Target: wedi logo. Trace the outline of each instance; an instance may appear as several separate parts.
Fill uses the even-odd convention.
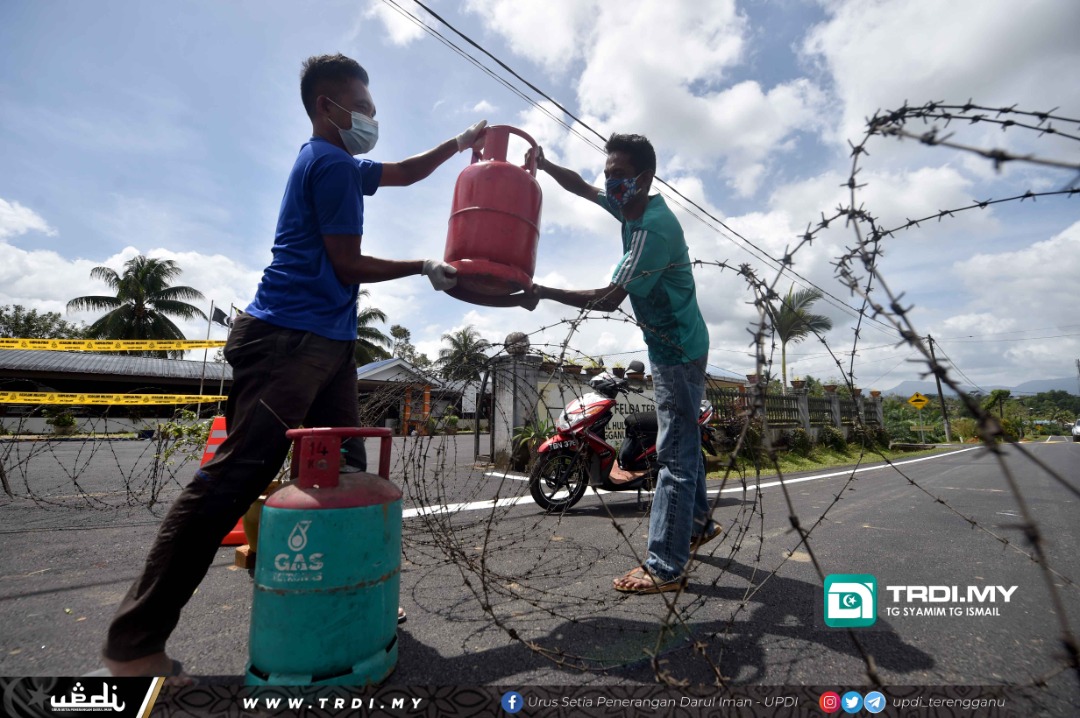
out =
[[[827,626],[836,628],[865,627],[873,625],[876,621],[877,613],[877,580],[872,574],[833,574],[826,577],[824,585],[825,597],[824,619]]]
[[[100,694],[96,692],[92,693],[88,692],[81,682],[76,682],[70,693],[64,696],[51,696],[50,703],[53,711],[96,711],[122,712],[125,708],[125,703],[116,692],[117,687],[103,683]]]

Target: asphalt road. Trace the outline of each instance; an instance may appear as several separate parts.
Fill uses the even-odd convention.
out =
[[[612,591],[610,579],[637,564],[645,545],[647,518],[630,494],[589,495],[563,516],[545,516],[530,502],[524,482],[473,464],[471,436],[445,445],[395,441],[394,478],[407,492],[401,600],[410,617],[400,632],[400,659],[391,681],[407,685],[569,685],[655,682],[655,671],[645,654],[659,650],[663,669],[674,679],[710,684],[722,679],[736,684],[868,685],[866,652],[885,685],[1015,685],[1048,676],[1048,686],[1035,692],[1041,715],[1071,715],[1080,704],[1080,677],[1064,668],[1061,617],[1051,587],[1074,635],[1080,634],[1079,522],[1080,446],[1064,439],[1022,447],[1059,478],[1007,446],[999,458],[980,448],[879,468],[787,477],[787,497],[775,479],[730,483],[719,494],[715,516],[730,530],[701,556],[684,595],[628,596]],[[165,505],[180,485],[144,486],[129,465],[145,458],[145,445],[132,442],[92,453],[73,445],[9,475],[22,498],[0,500],[0,675],[72,675],[94,670],[107,621],[141,565],[160,518],[145,505],[152,490]],[[223,548],[182,618],[168,649],[205,680],[238,683],[244,671],[252,584],[247,572],[232,567],[233,549]],[[821,574],[871,574],[878,583],[878,617],[874,626],[848,631],[824,625],[822,580]],[[968,608],[960,603],[932,604],[892,600],[908,592],[895,586],[945,586],[1012,589],[1007,602],[997,593],[996,615],[902,615],[925,607]],[[1051,573],[1034,562],[1022,527],[1024,513],[1034,518]],[[811,534],[806,545],[791,530],[791,515]],[[452,511],[416,511],[451,504]]]

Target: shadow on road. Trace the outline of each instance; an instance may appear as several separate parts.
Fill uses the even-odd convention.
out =
[[[659,668],[672,680],[713,685],[721,675],[726,683],[809,683],[814,679],[798,667],[804,661],[826,666],[834,658],[857,669],[863,658],[845,630],[827,628],[816,614],[821,611],[820,585],[776,575],[732,560],[705,558],[708,564],[722,570],[720,581],[711,584],[693,580],[676,605],[681,621],[652,621],[623,617],[627,614],[662,615],[662,596],[606,596],[591,605],[596,614],[567,619],[551,628],[550,617],[502,615],[501,607],[492,608],[501,623],[517,632],[523,640],[514,640],[488,617],[465,642],[486,634],[485,644],[493,643],[491,633],[500,632],[509,645],[446,656],[425,642],[420,627],[406,625],[399,638],[403,665],[394,680],[412,681],[418,666],[426,676],[464,677],[482,684],[505,684],[510,677],[533,674],[544,684],[579,683],[583,674],[600,673],[648,683],[657,677],[649,656],[659,648]],[[895,676],[934,668],[934,657],[904,642],[886,622],[879,620],[872,630],[858,631],[858,639],[879,669]],[[466,605],[460,604],[434,619],[460,622]],[[737,610],[750,589],[758,586],[742,610]]]

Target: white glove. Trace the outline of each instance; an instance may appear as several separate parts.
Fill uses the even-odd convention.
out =
[[[432,259],[424,260],[422,274],[428,277],[433,287],[437,291],[443,291],[454,287],[457,283],[457,269],[451,265],[441,261]]]
[[[475,146],[479,139],[479,144],[475,149],[483,149],[483,138],[487,122],[486,120],[481,120],[458,135],[456,137],[458,153]]]

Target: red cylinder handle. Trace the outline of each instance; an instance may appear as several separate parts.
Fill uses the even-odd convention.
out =
[[[481,160],[489,160],[506,161],[508,134],[515,134],[527,141],[537,151],[532,153],[532,159],[528,164],[520,167],[535,177],[537,168],[537,157],[539,148],[535,140],[521,129],[507,125],[494,125],[486,127],[485,144],[483,154],[473,150],[471,163],[475,163]]]
[[[286,431],[287,438],[294,440],[306,437],[335,437],[339,439],[351,437],[380,437],[380,449],[378,474],[389,481],[389,476],[391,453],[392,432],[390,428],[356,427],[316,427],[314,428],[292,429]]]

